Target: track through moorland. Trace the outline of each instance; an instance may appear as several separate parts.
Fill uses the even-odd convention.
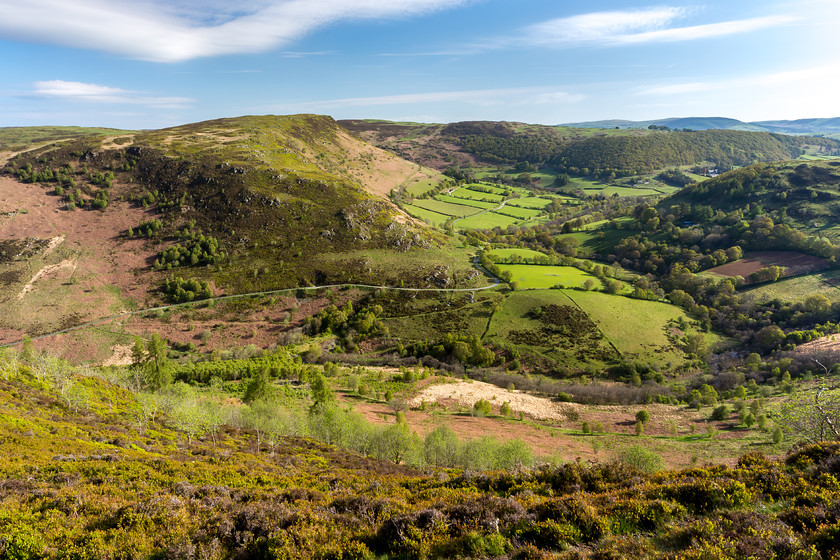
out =
[[[447,293],[483,291],[494,288],[505,282],[480,265],[478,255],[472,261],[475,268],[490,278],[493,283],[486,286],[470,288],[418,288],[372,285],[353,283],[349,283],[287,288],[281,289],[220,296],[203,299],[136,310],[105,317],[67,328],[34,337],[30,340],[39,340],[87,328],[118,319],[140,314],[196,305],[204,303],[246,298],[253,297],[260,297],[305,290],[309,291],[314,290],[351,288],[413,292],[439,292]],[[22,343],[23,339],[12,342],[0,344],[0,348],[12,347]]]

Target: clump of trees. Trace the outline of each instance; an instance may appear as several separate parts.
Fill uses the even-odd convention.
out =
[[[212,297],[212,291],[207,281],[195,279],[185,279],[181,277],[173,277],[165,280],[162,286],[161,290],[168,299],[175,303],[181,303],[205,299]]]
[[[176,244],[160,252],[154,264],[154,269],[164,269],[169,270],[175,267],[184,266],[195,266],[215,264],[224,259],[225,254],[219,250],[220,244],[216,237],[199,235],[184,242]]]

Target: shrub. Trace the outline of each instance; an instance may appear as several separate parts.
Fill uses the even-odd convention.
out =
[[[714,409],[709,419],[716,421],[720,421],[727,420],[730,415],[730,411],[727,405],[721,404]]]
[[[661,470],[664,466],[664,461],[658,454],[639,445],[633,445],[620,451],[617,458],[619,462],[623,463],[644,472],[651,473]]]
[[[477,417],[482,417],[489,416],[492,412],[492,406],[490,402],[485,399],[481,399],[474,404],[472,414]]]
[[[637,422],[642,423],[642,424],[647,423],[650,419],[650,415],[648,411],[643,409],[637,412],[635,416]]]

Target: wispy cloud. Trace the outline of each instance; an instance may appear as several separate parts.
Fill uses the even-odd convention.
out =
[[[737,78],[718,80],[683,82],[642,86],[635,91],[639,95],[668,96],[736,89],[753,92],[758,88],[767,88],[787,86],[801,87],[805,84],[809,84],[818,79],[821,83],[830,78],[831,82],[840,85],[840,77],[836,77],[840,71],[840,66],[822,66],[785,71],[741,76]]]
[[[666,107],[678,103],[683,110],[702,111],[708,114],[724,114],[745,120],[834,116],[838,113],[835,97],[830,93],[840,89],[840,65],[828,65],[766,73],[749,74],[727,79],[717,79],[711,78],[707,81],[678,82],[641,86],[635,89],[636,98],[655,107]]]
[[[262,52],[288,44],[316,28],[341,20],[366,19],[412,16],[464,4],[469,0],[265,0],[257,3],[233,0],[225,4],[211,1],[199,11],[197,4],[188,0],[169,2],[161,0],[128,1],[124,0],[36,0],[0,0],[0,37],[58,44],[82,48],[99,50],[156,62],[177,62],[202,57],[232,54]]]
[[[93,102],[100,103],[141,105],[160,108],[182,108],[192,103],[193,99],[182,97],[160,97],[148,96],[132,91],[103,85],[59,80],[39,81],[34,83],[33,93],[37,96],[72,101]]]
[[[525,28],[522,41],[529,44],[544,46],[569,46],[587,44],[612,45],[622,45],[653,42],[666,42],[681,41],[744,33],[781,25],[795,21],[792,16],[778,15],[683,27],[674,26],[675,22],[692,14],[691,10],[678,7],[659,7],[646,9],[623,11],[597,12],[550,20]]]
[[[543,87],[533,88],[510,88],[419,93],[384,96],[347,98],[283,105],[283,109],[305,109],[312,110],[393,105],[406,105],[460,102],[486,106],[495,105],[525,105],[575,103],[584,99],[584,95],[574,94]]]

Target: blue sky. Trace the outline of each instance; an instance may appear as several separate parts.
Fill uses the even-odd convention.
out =
[[[252,114],[320,113],[335,117],[444,122],[467,120],[505,120],[547,124],[617,118],[635,120],[686,116],[725,116],[747,121],[840,116],[839,0],[743,0],[656,3],[607,1],[521,0],[170,0],[26,0],[0,0],[0,126],[63,125],[156,128],[215,118]]]

